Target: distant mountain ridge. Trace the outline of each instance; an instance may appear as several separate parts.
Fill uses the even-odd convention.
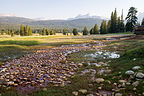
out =
[[[53,28],[75,28],[82,29],[86,26],[88,29],[92,28],[96,23],[97,25],[98,23],[99,27],[103,19],[101,18],[99,17],[101,16],[97,16],[93,17],[88,15],[90,14],[85,14],[87,15],[80,15],[72,19],[64,20],[38,20],[21,17],[11,16],[0,16],[0,25],[5,25],[16,26],[14,25],[20,26],[20,24],[22,24],[34,26],[44,27]]]
[[[87,14],[83,15],[79,14],[79,15],[73,18],[68,18],[68,20],[81,19],[88,18],[92,18],[103,19],[108,20],[108,18],[99,16],[90,16],[90,14]]]

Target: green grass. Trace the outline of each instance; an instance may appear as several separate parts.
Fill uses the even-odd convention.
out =
[[[144,65],[143,67],[144,61],[144,45],[143,47],[144,43],[144,40],[142,39],[129,39],[131,40],[116,41],[108,43],[109,47],[108,45],[105,49],[113,51],[118,51],[121,55],[121,57],[120,58],[111,60],[110,64],[109,62],[111,68],[113,69],[113,73],[109,75],[106,77],[104,78],[107,79],[114,83],[114,82],[118,82],[118,80],[123,79],[123,80],[128,79],[129,76],[128,76],[124,73],[128,70],[133,70],[131,69],[135,66],[141,66],[142,69],[144,69]],[[129,92],[130,93],[134,93],[133,88],[135,88],[131,85],[127,86],[125,90],[119,92],[121,92],[126,95],[123,96],[127,96]],[[140,82],[139,86],[135,87],[137,88],[136,94],[134,95],[140,94],[144,91],[143,89],[144,83]],[[135,81],[137,79],[135,78],[131,81]],[[113,46],[117,47],[116,49],[112,47],[115,47]],[[114,77],[115,77],[115,79],[111,79]],[[121,72],[121,74],[118,73]],[[135,72],[137,72],[136,70]]]
[[[128,76],[125,75],[125,71],[132,69],[133,66],[137,66],[138,65],[142,67],[143,70],[144,58],[143,60],[144,47],[140,45],[144,45],[144,40],[142,39],[131,39],[129,40],[124,40],[108,42],[104,43],[108,45],[106,47],[102,47],[105,49],[103,50],[107,50],[111,52],[116,51],[121,54],[121,57],[117,59],[108,59],[104,60],[95,58],[93,59],[84,57],[85,54],[88,54],[96,52],[98,50],[91,51],[79,52],[72,54],[67,57],[67,59],[70,63],[72,61],[76,63],[85,62],[85,63],[90,62],[96,62],[103,61],[103,62],[112,61],[108,64],[110,64],[110,68],[112,69],[112,73],[107,76],[103,77],[103,76],[96,75],[96,77],[102,77],[106,80],[110,80],[112,83],[117,82],[117,84],[119,79],[128,79]],[[0,38],[0,57],[8,56],[11,57],[18,55],[18,59],[21,55],[32,53],[36,50],[38,50],[42,48],[47,48],[60,46],[66,44],[70,44],[83,43],[97,40],[98,38],[103,39],[107,37],[110,37],[110,35],[100,35],[96,36],[91,36],[53,36],[49,37],[43,36],[45,37],[39,36],[41,37],[36,36],[32,37],[24,37]],[[78,91],[80,89],[89,89],[87,84],[91,83],[94,84],[94,88],[92,88],[92,91],[96,92],[98,87],[101,85],[94,83],[89,80],[90,78],[89,74],[83,75],[85,76],[80,76],[78,73],[74,78],[70,79],[73,82],[69,85],[64,87],[60,87],[48,86],[48,91],[39,90],[28,94],[31,96],[72,96],[72,92],[74,91]],[[13,91],[8,91],[4,90],[4,91],[0,89],[3,96],[21,96]],[[123,96],[128,96],[128,93],[133,93],[133,86],[128,86],[127,85],[126,90],[119,91],[125,95]],[[113,88],[112,84],[108,84],[107,82],[104,82],[103,90],[110,90]],[[85,64],[85,66],[78,70],[77,73],[85,69],[90,69],[90,68],[98,70],[97,69],[97,67],[93,66],[87,66],[87,64]],[[143,87],[144,85],[141,81],[140,84],[137,88],[137,93],[136,95],[143,92]],[[79,96],[84,96],[81,94],[79,94]],[[118,36],[118,34],[117,34],[113,36]],[[4,59],[0,61],[3,62]],[[132,59],[136,58],[136,60]],[[122,77],[118,76],[122,75]],[[116,77],[113,79],[111,78]],[[121,74],[118,73],[121,72]],[[9,58],[12,59],[14,58]]]
[[[38,41],[26,41],[20,40],[22,41],[14,40],[7,40],[3,41],[0,41],[0,45],[16,45],[27,46],[31,46],[38,45]]]

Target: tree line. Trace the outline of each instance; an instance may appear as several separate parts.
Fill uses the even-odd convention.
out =
[[[39,28],[37,30],[37,28],[32,30],[30,26],[26,25],[25,27],[23,24],[21,24],[19,29],[15,30],[17,29],[12,28],[7,30],[3,29],[0,29],[0,31],[1,35],[5,34],[13,36],[16,34],[16,35],[25,36],[30,36],[35,33],[41,35],[55,35],[57,33],[63,33],[63,35],[70,35],[68,34],[73,35],[71,34],[75,35],[79,35],[79,32],[82,32],[83,35],[88,35],[88,34],[92,35],[97,34],[104,34],[113,33],[128,32],[132,32],[134,29],[136,25],[144,25],[144,17],[141,24],[139,24],[137,20],[138,18],[136,17],[137,13],[137,9],[134,7],[130,7],[129,11],[128,12],[127,16],[124,20],[123,15],[123,10],[120,17],[119,15],[118,17],[117,12],[116,8],[111,14],[110,20],[104,20],[102,21],[100,26],[97,25],[99,24],[95,24],[88,32],[87,26],[86,28],[86,25],[82,31],[75,28],[71,29],[67,28],[61,29],[58,30],[58,29]],[[125,22],[127,23],[124,23]]]
[[[91,30],[89,32],[85,26],[82,32],[83,32],[83,35],[86,35],[91,34],[89,35],[97,34],[101,34],[114,33],[129,32],[133,32],[134,29],[136,25],[143,25],[144,27],[144,17],[141,24],[139,24],[137,20],[139,19],[136,17],[137,13],[137,9],[135,7],[131,7],[129,10],[129,11],[126,18],[125,19],[124,21],[123,16],[123,10],[121,16],[117,16],[117,12],[116,8],[111,14],[111,16],[110,20],[106,21],[107,20],[103,20],[101,23],[101,25],[99,28],[98,24],[95,24],[93,28],[89,29]],[[73,35],[78,35],[78,31],[77,33],[76,31],[75,33],[76,29],[73,29]],[[123,22],[126,21],[126,24]],[[77,34],[75,34],[76,32]]]

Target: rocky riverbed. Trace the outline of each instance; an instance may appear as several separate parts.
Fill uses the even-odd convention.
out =
[[[69,54],[76,52],[90,50],[97,50],[101,48],[99,47],[94,47],[97,46],[102,46],[104,45],[100,42],[96,42],[96,43],[89,44],[91,43],[78,44],[68,45],[64,45],[60,47],[52,48],[43,50],[39,50],[35,53],[34,54],[26,55],[18,59],[16,59],[10,60],[2,64],[2,65],[0,68],[0,86],[5,87],[12,87],[16,88],[16,90],[23,93],[27,93],[40,88],[42,87],[46,87],[50,85],[59,86],[65,86],[70,83],[72,82],[67,79],[75,75],[75,71],[80,67],[83,65],[79,64],[74,64],[74,62],[68,63],[66,60],[66,56]]]

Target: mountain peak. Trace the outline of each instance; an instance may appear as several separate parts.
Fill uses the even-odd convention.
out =
[[[77,16],[73,18],[69,18],[68,20],[80,19],[89,18],[99,19],[103,19],[108,20],[108,18],[99,16],[92,16],[88,13],[89,14],[83,14],[85,15],[80,14]]]

